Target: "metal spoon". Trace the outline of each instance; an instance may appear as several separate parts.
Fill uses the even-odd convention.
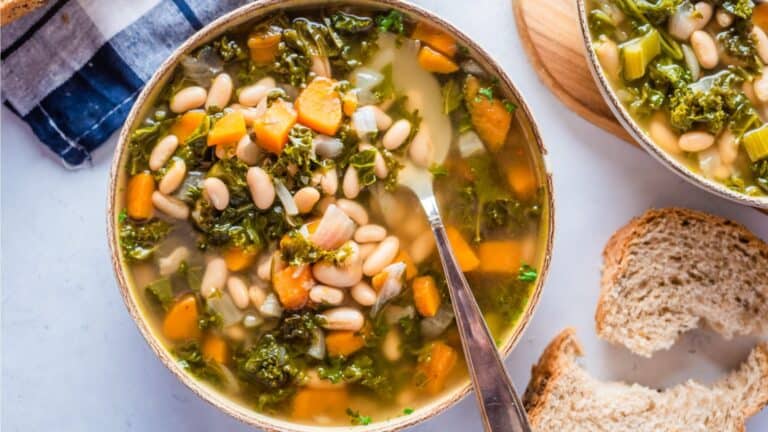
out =
[[[495,344],[471,290],[457,262],[450,245],[439,211],[434,194],[432,176],[430,172],[407,161],[399,176],[399,183],[411,189],[417,196],[428,218],[436,243],[444,270],[466,360],[481,411],[485,430],[496,432],[531,432],[525,411],[500,358]]]

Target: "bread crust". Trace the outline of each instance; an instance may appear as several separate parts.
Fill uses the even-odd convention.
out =
[[[574,328],[570,327],[565,329],[551,341],[541,356],[539,362],[532,367],[532,376],[523,397],[523,403],[527,412],[531,426],[535,428],[539,422],[540,415],[546,407],[546,400],[559,377],[564,374],[563,363],[567,356],[578,357],[583,356],[583,350],[576,338]]]
[[[614,301],[622,300],[610,297],[618,281],[623,275],[628,263],[627,258],[635,240],[643,237],[652,221],[659,218],[663,218],[679,220],[694,220],[716,226],[722,226],[735,231],[751,245],[761,250],[768,257],[768,245],[745,227],[745,226],[722,217],[690,209],[671,207],[673,208],[650,209],[641,215],[632,219],[629,223],[615,232],[608,241],[603,252],[603,264],[600,293],[595,313],[595,322],[598,335],[602,338],[607,339],[603,334],[609,302]]]
[[[5,25],[21,17],[26,14],[39,8],[45,4],[47,0],[3,0],[0,4],[0,25]]]

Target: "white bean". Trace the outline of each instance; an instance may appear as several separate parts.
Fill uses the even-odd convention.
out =
[[[246,134],[240,140],[237,145],[235,155],[242,161],[248,165],[255,165],[258,161],[261,154],[261,148],[251,139],[250,135]]]
[[[228,206],[230,197],[229,191],[225,183],[221,179],[214,177],[209,177],[202,182],[203,194],[217,210],[223,210]]]
[[[701,30],[708,24],[711,19],[713,15],[713,9],[712,5],[703,1],[699,1],[694,6],[694,20],[695,26],[693,27],[697,30]]]
[[[189,255],[189,249],[184,246],[179,246],[173,250],[170,254],[164,257],[158,258],[158,265],[160,276],[168,276],[176,272],[184,261],[188,259]]]
[[[350,165],[347,169],[343,179],[343,183],[342,187],[345,197],[352,199],[356,198],[360,192],[360,185],[358,175],[356,168]]]
[[[250,302],[247,284],[243,280],[243,279],[237,276],[230,276],[227,281],[227,288],[230,296],[237,307],[241,309],[246,309]]]
[[[362,261],[359,251],[359,246],[353,242],[349,242],[352,252],[350,257],[344,262],[338,266],[327,262],[318,262],[312,266],[312,272],[315,279],[323,284],[335,287],[343,288],[352,287],[362,280]]]
[[[362,306],[366,307],[371,306],[376,302],[377,296],[376,292],[368,283],[361,281],[361,282],[352,287],[350,293],[352,297],[356,302]]]
[[[400,336],[396,329],[392,329],[387,332],[382,343],[382,352],[385,358],[391,362],[395,362],[399,360],[402,356]]]
[[[252,305],[257,308],[261,307],[265,300],[267,295],[265,289],[257,285],[251,285],[248,289],[248,293],[249,299]]]
[[[717,47],[714,39],[707,31],[697,30],[691,36],[690,41],[694,52],[701,66],[705,69],[711,69],[717,66],[719,59]]]
[[[411,131],[411,125],[409,121],[405,119],[400,119],[393,124],[386,132],[382,139],[382,143],[385,148],[389,150],[393,150],[398,148],[405,143]]]
[[[331,196],[325,196],[319,201],[317,205],[317,209],[320,214],[324,214],[330,205],[336,203],[336,201],[335,197]]]
[[[692,131],[681,135],[678,142],[678,146],[684,151],[691,152],[698,152],[706,149],[712,146],[715,142],[715,138],[713,135],[706,132],[696,131]]]
[[[336,205],[354,221],[359,225],[364,225],[368,224],[369,217],[365,209],[361,205],[354,201],[345,199],[340,199],[336,201]]]
[[[337,172],[335,168],[332,168],[323,174],[320,184],[321,188],[326,195],[335,195],[338,189],[338,176]]]
[[[260,316],[255,314],[249,313],[244,316],[242,321],[245,328],[255,328],[262,324],[265,321]]]
[[[373,276],[378,273],[393,261],[397,255],[399,250],[399,239],[394,236],[390,236],[383,240],[363,264],[363,273],[367,276]]]
[[[370,224],[368,225],[360,226],[355,232],[354,236],[354,240],[359,243],[365,243],[378,242],[383,241],[387,234],[386,228],[382,226],[374,224]]]
[[[306,386],[311,389],[322,390],[326,390],[343,389],[347,384],[343,381],[339,381],[337,384],[330,380],[321,378],[318,373],[316,369],[309,369],[306,374]]]
[[[650,136],[657,145],[667,152],[674,155],[680,154],[681,151],[678,145],[678,136],[669,125],[664,113],[657,113],[652,118],[648,127]]]
[[[276,85],[275,81],[272,77],[267,77],[252,85],[240,89],[238,96],[238,102],[247,107],[253,107],[259,104]]]
[[[378,179],[382,179],[386,178],[389,173],[389,169],[387,165],[384,157],[381,153],[377,151],[374,161],[374,172]]]
[[[311,212],[313,208],[320,198],[320,194],[315,188],[311,187],[304,187],[295,193],[294,197],[294,201],[299,211],[299,213],[304,214]]]
[[[768,102],[768,68],[764,68],[762,74],[754,80],[752,84],[755,97],[762,103]]]
[[[373,105],[369,106],[373,109],[374,116],[376,121],[378,131],[383,131],[389,129],[393,122],[390,116],[383,111],[380,107]]]
[[[613,80],[618,80],[620,68],[620,55],[618,46],[614,41],[607,37],[601,36],[599,43],[595,47],[595,52],[606,75]]]
[[[158,191],[154,191],[152,195],[152,200],[154,207],[172,218],[183,220],[188,218],[189,214],[189,209],[185,203],[177,198],[165,195]]]
[[[337,308],[327,310],[321,314],[323,321],[322,326],[327,329],[332,330],[358,331],[362,329],[365,320],[363,314],[357,309],[349,307],[339,307]]]
[[[157,189],[162,193],[168,195],[174,192],[183,182],[187,172],[186,165],[183,159],[175,158],[172,161],[170,166],[160,181]]]
[[[209,89],[205,104],[205,108],[208,109],[215,107],[222,109],[227,106],[232,95],[233,87],[233,82],[231,77],[226,73],[219,73],[213,80]]]
[[[203,296],[207,298],[217,292],[221,291],[227,282],[228,272],[225,260],[220,257],[215,257],[208,262],[202,279],[200,291]]]
[[[163,167],[176,150],[179,144],[178,139],[175,135],[170,134],[166,136],[156,144],[151,153],[149,160],[149,167],[152,171],[156,171]]]
[[[237,103],[229,105],[229,108],[233,110],[240,111],[243,115],[247,126],[252,126],[255,120],[257,120],[266,110],[266,104],[255,107],[247,107]]]
[[[202,106],[205,104],[207,97],[207,92],[203,87],[195,86],[191,86],[183,89],[178,92],[171,98],[169,107],[173,113],[182,113]]]
[[[730,27],[734,20],[734,16],[724,9],[718,8],[715,15],[716,20],[719,25],[724,28],[726,27]]]
[[[725,164],[730,165],[734,163],[738,157],[739,143],[732,131],[730,129],[726,129],[718,138],[717,143],[721,161]]]
[[[368,243],[360,245],[360,257],[363,261],[368,258],[372,252],[378,247],[378,243]]]
[[[419,264],[428,258],[433,252],[435,248],[435,241],[433,233],[429,230],[426,230],[418,235],[411,244],[410,249],[410,255],[415,264]]]
[[[265,281],[271,281],[272,266],[273,256],[270,254],[266,254],[261,257],[259,262],[257,266],[257,276],[261,279]]]
[[[247,170],[246,180],[255,205],[262,210],[268,209],[274,201],[276,193],[271,179],[268,173],[259,167],[252,167]]]
[[[415,164],[424,168],[428,168],[432,164],[434,149],[432,139],[427,125],[423,124],[419,130],[415,135],[409,147],[409,154],[411,159]]]
[[[344,292],[338,289],[322,285],[315,285],[309,292],[310,299],[315,303],[323,305],[329,305],[336,306],[341,304],[344,299]]]
[[[752,28],[752,37],[755,42],[755,46],[758,54],[763,63],[768,63],[768,37],[764,31],[758,26],[754,25]]]

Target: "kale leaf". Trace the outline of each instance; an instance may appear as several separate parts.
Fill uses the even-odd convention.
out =
[[[252,383],[257,384],[263,388],[271,390],[277,390],[291,385],[301,374],[301,369],[290,354],[286,344],[279,342],[273,334],[265,334],[256,345],[238,354],[235,359],[237,375],[243,380]]]
[[[139,261],[147,259],[153,255],[159,244],[168,234],[171,230],[171,225],[160,219],[152,219],[147,222],[141,223],[135,222],[129,218],[125,218],[120,222],[119,233],[120,246],[126,259]]]
[[[304,264],[311,264],[322,261],[337,264],[343,263],[352,254],[352,250],[347,244],[335,250],[325,250],[318,247],[308,240],[302,233],[297,230],[292,230],[282,237],[280,244],[280,249],[283,259],[291,265],[296,266]]]
[[[749,19],[751,16],[755,5],[752,0],[716,0],[713,2],[717,5],[718,4],[724,9],[732,14],[737,16],[743,19]]]
[[[217,365],[212,362],[207,361],[203,356],[198,342],[190,342],[174,349],[173,352],[179,364],[182,368],[187,370],[193,375],[203,380],[217,384],[221,383],[222,379],[221,371],[219,370]]]
[[[349,358],[337,357],[330,359],[327,364],[318,367],[318,373],[321,378],[329,380],[334,383],[343,382],[352,383],[356,383],[368,388],[373,391],[380,397],[388,400],[393,397],[393,391],[392,378],[388,373],[386,366],[380,362],[377,363],[371,355],[363,352],[360,352]]]

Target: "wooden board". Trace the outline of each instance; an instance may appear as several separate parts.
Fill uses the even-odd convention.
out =
[[[513,0],[518,30],[524,47],[540,78],[565,105],[590,122],[632,144],[638,145],[615,119],[610,109],[603,99],[589,70],[578,20],[576,0]]]

